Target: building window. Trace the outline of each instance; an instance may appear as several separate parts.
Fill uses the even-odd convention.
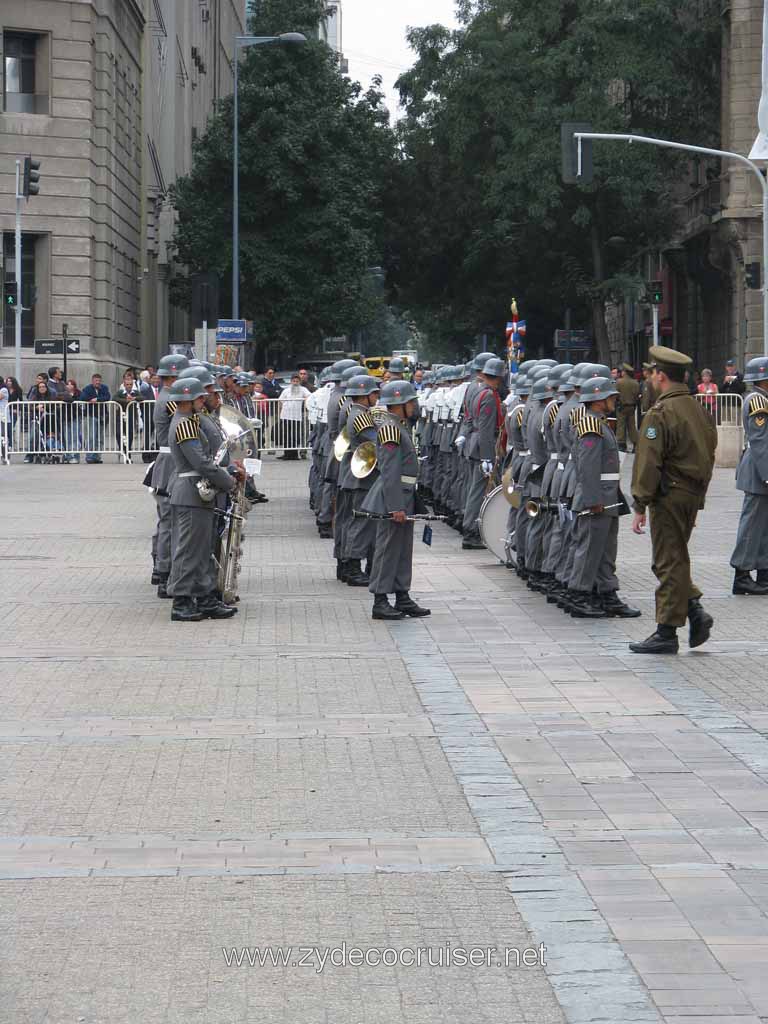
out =
[[[4,32],[3,37],[4,75],[3,87],[4,95],[4,110],[8,113],[47,114],[49,107],[47,91],[47,82],[48,78],[46,62],[47,46],[47,37],[30,33]]]
[[[35,335],[35,299],[36,295],[35,272],[35,251],[36,235],[22,234],[22,300],[24,308],[22,315],[22,334],[21,343],[23,348],[33,348]],[[3,292],[4,316],[3,347],[15,347],[16,338],[15,329],[16,270],[15,255],[15,236],[13,232],[5,232],[3,236],[4,263],[4,283]],[[9,298],[14,300],[13,304],[9,303]]]

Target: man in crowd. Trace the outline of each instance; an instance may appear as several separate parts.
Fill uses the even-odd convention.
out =
[[[679,648],[677,630],[688,620],[690,625],[689,644],[693,649],[708,641],[714,620],[700,605],[701,592],[692,581],[688,545],[699,511],[703,507],[714,466],[717,432],[710,416],[690,393],[684,381],[693,361],[686,354],[661,346],[651,348],[649,354],[653,362],[653,384],[659,394],[658,400],[644,417],[633,469],[632,488],[635,514],[632,531],[643,534],[649,508],[654,572],[659,582],[656,594],[656,632],[642,642],[629,645],[634,653],[676,654]]]
[[[415,390],[418,392],[422,390],[424,386],[424,371],[420,368],[414,371],[412,382]]]
[[[309,371],[306,367],[300,367],[298,371],[300,385],[312,393],[316,390],[316,379],[314,374]]]
[[[84,387],[79,400],[89,405],[87,416],[87,440],[88,452],[85,459],[86,463],[97,464],[102,462],[101,453],[103,446],[103,442],[105,419],[105,412],[103,405],[111,400],[111,395],[100,374],[93,374],[90,383]]]
[[[724,377],[720,389],[720,393],[726,393],[744,395],[746,391],[746,386],[743,375],[738,372],[735,360],[731,358],[726,361]]]

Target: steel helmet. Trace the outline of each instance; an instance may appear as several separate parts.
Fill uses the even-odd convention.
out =
[[[343,370],[347,368],[347,366],[351,365],[348,361],[337,361],[328,368],[327,375],[327,379],[333,382],[337,382],[341,381]],[[340,364],[344,362],[345,366]]]
[[[527,374],[530,370],[536,366],[537,362],[536,360],[527,360],[518,366],[518,372],[525,374]]]
[[[486,376],[497,378],[502,378],[506,375],[508,368],[506,363],[502,359],[495,357],[491,357],[485,364],[482,372]]]
[[[611,370],[606,364],[588,364],[589,368],[589,372],[586,379],[593,377],[607,378],[611,379]]]
[[[196,377],[187,377],[178,379],[170,386],[169,393],[175,401],[192,401],[205,395],[204,387],[200,380]]]
[[[613,396],[619,394],[614,382],[610,377],[601,376],[590,378],[584,382],[579,400],[582,404],[586,404]]]
[[[179,379],[183,379],[194,378],[200,380],[201,384],[205,387],[215,384],[215,379],[211,373],[202,365],[192,365],[183,370],[179,375]]]
[[[221,376],[226,377],[232,377],[236,376],[231,366],[225,364],[221,366]]]
[[[341,380],[344,385],[355,376],[360,375],[367,375],[365,368],[357,364],[353,363],[353,364],[345,368],[342,373]]]
[[[744,376],[744,381],[752,383],[761,381],[768,380],[768,356],[761,356],[751,360],[746,364]]]
[[[557,365],[557,361],[553,359],[543,359],[538,361],[540,366],[553,367]]]
[[[550,373],[550,368],[539,364],[529,372],[528,377],[533,381],[541,379],[548,380]]]
[[[402,405],[409,401],[418,399],[418,395],[413,386],[410,382],[397,380],[395,381],[390,381],[382,386],[378,404],[383,406]]]
[[[190,365],[188,358],[182,355],[169,354],[162,357],[159,362],[157,372],[159,377],[177,377],[181,371],[185,369]]]
[[[404,373],[406,368],[403,359],[399,357],[395,357],[390,359],[388,368],[391,373]]]
[[[357,374],[348,381],[346,388],[346,392],[347,396],[367,396],[381,390],[381,385],[378,378],[365,374]]]
[[[483,352],[476,355],[472,361],[472,369],[476,372],[482,372],[486,364],[489,359],[495,358],[495,354],[491,352]]]
[[[531,396],[534,400],[546,398],[549,390],[548,377],[546,376],[541,376],[534,381],[530,393]]]
[[[515,395],[522,396],[530,395],[532,387],[532,385],[528,377],[522,374],[519,374],[514,389]]]
[[[556,375],[561,381],[570,374],[574,367],[572,363],[561,363],[563,364],[558,364],[551,369],[551,375]]]

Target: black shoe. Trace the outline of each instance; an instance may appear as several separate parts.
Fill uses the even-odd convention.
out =
[[[321,539],[333,539],[333,531],[331,526],[323,524],[318,526],[319,535]]]
[[[173,596],[168,593],[167,589],[168,577],[161,581],[157,588],[157,597],[161,599],[169,599]]]
[[[462,545],[462,549],[467,550],[483,550],[485,546],[480,537],[478,532],[474,531],[469,531],[464,534]]]
[[[376,595],[375,598],[372,613],[372,619],[389,620],[402,620],[405,616],[403,612],[397,610],[390,605],[386,595]]]
[[[600,595],[601,604],[608,617],[631,618],[641,617],[641,610],[633,608],[624,603],[618,596],[616,591]]]
[[[676,627],[658,625],[655,633],[644,641],[630,644],[629,649],[635,653],[646,654],[656,654],[669,655],[678,654],[679,646]]]
[[[607,613],[593,598],[592,594],[585,592],[574,592],[574,597],[571,603],[570,610],[570,614],[575,618],[584,618],[595,619],[607,617]]]
[[[28,455],[24,458],[23,462],[27,464],[31,464],[35,461],[31,455]]]
[[[255,498],[253,499],[255,503],[268,503],[269,499],[266,495],[261,492],[257,492]]]
[[[203,620],[204,616],[202,612],[198,610],[193,599],[188,597],[174,598],[172,608],[171,621],[199,622]]]
[[[759,585],[763,586],[768,587],[768,570],[758,570],[756,574],[756,581]]]
[[[167,575],[161,573],[154,569],[151,576],[151,585],[156,586],[163,582],[167,581]]]
[[[689,645],[691,649],[701,646],[709,639],[714,622],[712,616],[704,610],[698,599],[690,599],[688,603],[689,635]]]
[[[345,581],[349,587],[367,587],[370,582],[370,577],[365,575],[362,571],[359,558],[358,560],[348,560],[346,563],[346,572]]]
[[[420,607],[410,596],[408,592],[400,592],[396,594],[395,610],[409,617],[425,617],[431,615],[431,610]]]
[[[221,603],[214,595],[210,595],[198,601],[198,610],[204,618],[215,619],[227,619],[231,618],[237,613],[238,609]]]
[[[559,604],[565,592],[564,586],[557,580],[546,595],[546,600],[548,604],[555,604],[559,606]]]
[[[346,582],[347,577],[347,573],[346,569],[347,563],[343,560],[337,559],[336,573],[336,577],[337,581],[342,582]]]
[[[744,570],[736,570],[733,584],[732,593],[735,595],[740,595],[761,596],[768,595],[768,584],[762,584],[753,580],[749,572]]]

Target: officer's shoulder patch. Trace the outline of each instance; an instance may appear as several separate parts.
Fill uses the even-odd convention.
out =
[[[554,426],[556,420],[559,413],[559,407],[557,402],[552,402],[549,408],[549,425]]]
[[[381,444],[400,444],[401,438],[399,427],[393,423],[388,423],[381,426],[378,432],[378,439]]]
[[[582,418],[587,415],[585,407],[582,405],[577,405],[572,410],[570,414],[570,422],[572,426],[576,427]]]
[[[193,415],[182,420],[177,425],[175,437],[178,444],[191,440],[198,440],[198,434],[199,420],[197,416]]]
[[[590,434],[594,434],[602,436],[603,432],[603,426],[601,421],[598,417],[588,414],[584,414],[577,425],[577,437],[582,438]]]
[[[650,440],[655,440],[658,435],[656,427],[652,426],[648,426],[645,432],[645,436]]]
[[[760,413],[768,413],[768,396],[756,393],[753,393],[749,400],[749,415],[754,416]]]
[[[523,423],[523,416],[524,410],[521,406],[517,414],[517,424],[518,428],[521,428]]]
[[[339,399],[338,404],[338,409],[341,410],[346,400],[345,396],[343,396]]]
[[[173,401],[169,401],[167,404],[167,410],[171,416],[175,414],[177,410],[177,404]]]
[[[364,429],[375,428],[375,423],[372,416],[368,411],[357,415],[352,424],[354,432],[361,433]]]

